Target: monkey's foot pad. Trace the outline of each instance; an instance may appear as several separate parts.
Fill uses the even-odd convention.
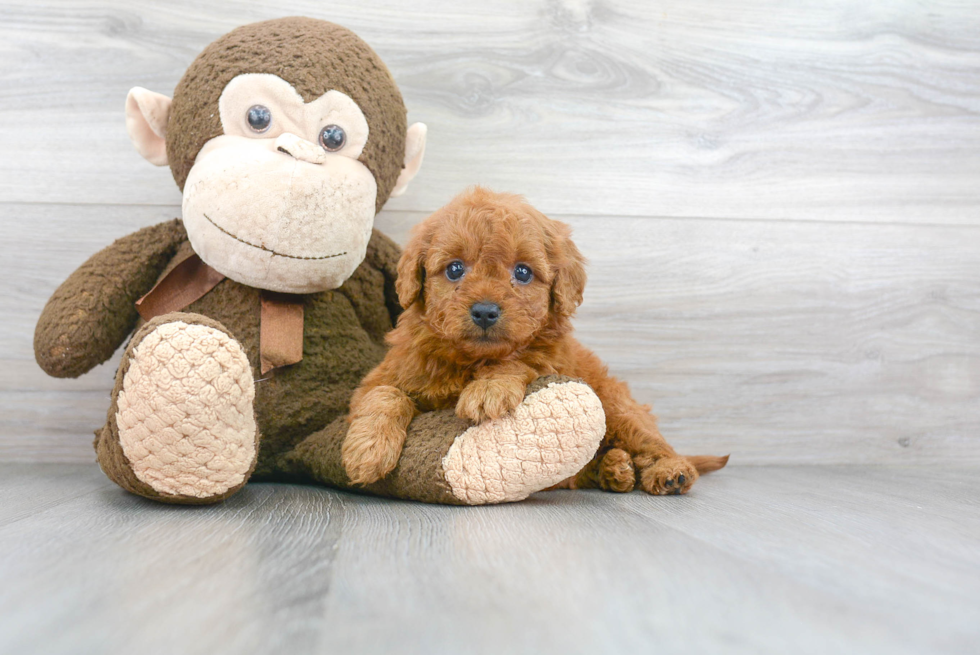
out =
[[[552,383],[527,395],[521,405],[507,416],[471,427],[456,439],[443,460],[444,474],[454,495],[467,504],[474,505],[518,501],[537,491],[550,487],[573,475],[583,468],[593,457],[605,433],[605,416],[599,399],[587,384],[575,380]]]
[[[204,325],[175,321],[162,324],[147,334],[134,348],[118,399],[117,421],[121,446],[136,477],[160,493],[205,498],[220,494],[242,483],[252,468],[256,457],[256,427],[253,409],[255,390],[249,361],[236,340],[221,330]]]

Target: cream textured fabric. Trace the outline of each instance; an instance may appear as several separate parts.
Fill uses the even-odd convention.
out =
[[[472,427],[457,438],[443,460],[445,475],[454,495],[468,504],[488,504],[523,500],[532,493],[556,484],[580,471],[594,455],[605,433],[605,416],[599,399],[587,384],[576,382],[553,383],[527,397],[511,415]]]
[[[203,325],[175,321],[161,325],[147,335],[134,349],[118,400],[117,422],[121,446],[137,477],[160,493],[203,498],[219,494],[243,482],[256,457],[256,427],[253,410],[254,384],[248,359],[236,341],[220,330]]]
[[[210,266],[239,283],[279,292],[303,294],[338,288],[344,283],[364,259],[375,216],[377,185],[369,170],[360,161],[333,154],[321,164],[314,164],[276,151],[278,139],[254,139],[223,134],[210,140],[201,150],[185,183],[182,210],[183,223],[195,252]]]
[[[133,144],[139,153],[151,163],[157,166],[165,166],[168,162],[165,139],[171,101],[169,97],[153,92],[141,87],[134,87],[128,93],[125,106],[126,128]]]
[[[422,123],[414,123],[408,128],[406,136],[406,151],[404,167],[398,177],[390,195],[391,198],[398,197],[404,194],[409,184],[419,171],[424,157],[427,132],[427,126]]]

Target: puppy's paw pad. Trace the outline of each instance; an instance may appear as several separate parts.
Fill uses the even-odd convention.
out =
[[[614,448],[607,452],[602,459],[599,466],[599,484],[601,489],[619,493],[625,493],[633,490],[636,482],[636,475],[634,466],[630,455],[622,449]]]
[[[689,461],[682,457],[669,457],[658,460],[641,472],[641,487],[646,492],[655,495],[675,495],[686,494],[698,477],[697,471]]]

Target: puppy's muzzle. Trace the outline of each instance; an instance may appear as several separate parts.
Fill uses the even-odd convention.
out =
[[[472,305],[470,311],[470,315],[473,322],[484,330],[488,329],[498,321],[500,314],[500,307],[496,303],[480,302]]]

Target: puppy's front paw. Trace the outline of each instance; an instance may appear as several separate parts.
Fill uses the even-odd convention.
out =
[[[342,462],[351,483],[360,485],[369,484],[381,479],[394,469],[399,459],[406,435],[405,430],[383,415],[370,415],[353,418],[342,446]]]
[[[503,377],[473,380],[461,392],[456,408],[456,415],[480,423],[489,419],[498,419],[512,411],[523,401],[526,389],[526,385],[519,378]]]
[[[671,495],[686,494],[698,477],[697,469],[684,457],[663,457],[641,471],[640,480],[640,487],[648,493],[655,495]]]

